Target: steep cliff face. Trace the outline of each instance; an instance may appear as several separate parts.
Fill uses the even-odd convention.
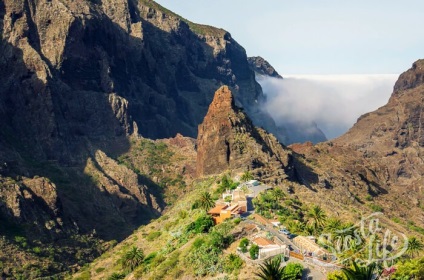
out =
[[[226,31],[208,26],[196,25],[174,14],[151,1],[116,0],[100,1],[79,1],[61,0],[43,1],[23,0],[17,1],[7,0],[0,3],[1,54],[0,61],[0,157],[2,167],[1,174],[4,178],[17,176],[53,178],[58,190],[58,199],[63,202],[64,212],[72,221],[81,220],[83,225],[91,217],[74,205],[72,194],[98,183],[87,170],[97,173],[96,169],[110,180],[106,180],[110,186],[98,192],[98,200],[103,201],[105,195],[115,195],[136,205],[130,217],[139,212],[138,207],[150,209],[154,214],[161,209],[160,202],[148,203],[152,195],[146,187],[135,179],[131,186],[120,182],[118,174],[108,174],[101,165],[100,158],[117,157],[130,149],[129,135],[135,132],[152,139],[173,136],[177,133],[192,136],[197,135],[197,126],[204,116],[216,88],[225,83],[234,89],[237,103],[244,106],[267,125],[275,126],[270,118],[255,108],[262,97],[261,89],[254,79],[254,73],[249,69],[245,51]],[[116,205],[105,202],[105,207],[111,211]],[[87,212],[98,217],[96,210]]]
[[[132,132],[132,121],[137,122],[139,133],[148,138],[163,138],[173,136],[177,133],[193,137],[197,135],[197,126],[203,118],[215,91],[222,83],[234,88],[237,102],[250,110],[253,116],[259,116],[266,125],[273,125],[269,117],[255,111],[256,102],[262,98],[260,86],[255,82],[254,73],[249,69],[245,50],[224,30],[193,24],[164,9],[151,1],[136,1],[120,0],[96,2],[90,1],[51,1],[43,2],[23,1],[4,1],[2,12],[2,44],[3,54],[1,68],[3,86],[1,90],[2,117],[10,129],[17,130],[14,134],[39,155],[45,158],[67,160],[76,158],[85,144],[83,138],[101,143]]]
[[[227,170],[243,171],[250,170],[265,182],[277,183],[283,179],[290,177],[294,178],[293,162],[293,158],[290,151],[283,147],[273,135],[267,133],[262,129],[254,127],[252,123],[245,113],[235,105],[232,93],[226,85],[216,91],[214,98],[209,108],[208,112],[199,128],[199,132],[197,140],[197,175],[201,176],[213,174],[218,174]],[[277,182],[272,181],[275,178]]]

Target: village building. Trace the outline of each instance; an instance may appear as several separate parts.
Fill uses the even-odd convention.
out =
[[[318,258],[318,259],[327,260],[331,255],[328,251],[316,244],[315,239],[312,235],[307,237],[303,236],[296,236],[292,241],[300,250],[301,253],[306,256]]]
[[[287,256],[289,255],[289,251],[288,246],[284,244],[279,242],[281,244],[278,244],[272,240],[269,239],[264,237],[257,237],[252,240],[252,244],[253,243],[260,247],[259,248],[259,253],[257,257],[259,259],[263,259],[277,255],[281,254],[282,255]]]
[[[221,204],[216,206],[208,211],[208,214],[212,216],[213,219],[215,224],[219,224],[226,220],[227,219],[229,219],[233,217],[238,217],[243,213],[246,211],[246,206],[241,206],[237,203],[233,204]]]

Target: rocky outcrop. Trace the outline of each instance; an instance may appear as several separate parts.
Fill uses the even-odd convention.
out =
[[[394,89],[395,93],[401,91],[413,88],[418,86],[424,84],[424,59],[421,59],[413,63],[412,68],[405,72],[401,74],[399,78],[394,87]]]
[[[56,236],[65,235],[63,230],[70,232],[76,232],[75,228],[71,227],[67,224],[64,229],[64,223],[62,219],[62,204],[57,192],[55,185],[45,178],[37,177],[32,179],[24,177],[22,181],[18,182],[10,178],[4,178],[0,177],[0,184],[1,188],[0,197],[0,210],[3,214],[1,220],[6,221],[10,221],[18,225],[23,226],[27,224],[33,224],[31,231],[33,236],[51,235]]]
[[[216,91],[214,98],[205,117],[203,122],[199,127],[199,134],[197,140],[197,176],[203,176],[213,174],[218,174],[228,170],[244,171],[251,170],[265,181],[270,180],[270,177],[280,174],[280,179],[294,176],[291,152],[282,146],[272,134],[269,134],[262,129],[255,127],[245,113],[235,105],[233,96],[230,90],[226,85]]]
[[[250,68],[258,75],[267,76],[282,79],[283,77],[275,70],[273,66],[269,65],[271,64],[263,58],[259,56],[254,56],[256,57],[248,57],[248,60]]]

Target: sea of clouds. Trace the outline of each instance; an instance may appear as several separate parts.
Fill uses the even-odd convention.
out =
[[[266,77],[257,77],[258,82],[260,83],[267,99],[263,109],[270,113],[277,125],[284,125],[284,123],[297,123],[301,124],[306,123],[315,122],[329,139],[335,138],[346,132],[356,121],[362,114],[373,111],[386,104],[393,90],[394,83],[395,83],[399,75],[391,74],[384,74],[380,75],[283,75],[285,79],[281,79]]]

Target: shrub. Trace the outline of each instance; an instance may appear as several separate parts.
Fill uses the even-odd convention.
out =
[[[228,273],[232,273],[234,270],[238,270],[239,269],[243,266],[243,261],[238,255],[231,253],[225,258],[224,265],[224,271]]]
[[[370,204],[370,208],[375,212],[383,212],[383,208],[379,205],[375,204]]]
[[[145,257],[143,263],[144,261],[144,264],[148,265],[152,263],[153,259],[155,259],[155,257],[156,257],[158,253],[157,252],[153,252],[149,254]]]
[[[420,258],[418,259],[406,260],[397,264],[397,269],[394,275],[393,274],[393,279],[424,279],[424,258]]]
[[[345,274],[341,271],[332,271],[334,272],[329,272],[327,275],[327,280],[348,280],[348,279]]]
[[[159,231],[155,231],[151,232],[147,235],[146,240],[151,241],[155,240],[155,239],[161,235],[161,232]]]
[[[179,218],[181,219],[185,219],[186,218],[188,214],[187,211],[183,210],[181,210],[178,214]]]
[[[189,267],[192,267],[196,276],[204,276],[208,274],[212,275],[222,271],[222,266],[220,261],[221,251],[220,249],[209,246],[205,244],[198,248],[190,250],[190,252],[187,256],[186,260]]]
[[[204,215],[200,217],[195,221],[189,224],[186,229],[186,232],[203,233],[210,231],[208,230],[214,226],[213,218],[207,215]]]
[[[254,244],[250,247],[249,252],[251,259],[256,259],[258,257],[259,251],[259,246],[255,244]]]
[[[100,267],[95,270],[96,273],[100,273],[106,269],[104,267]]]
[[[111,280],[118,280],[123,279],[127,276],[126,275],[125,273],[120,273],[114,272],[114,273],[106,279]]]
[[[15,236],[15,238],[14,238],[16,243],[17,243],[22,247],[24,248],[28,246],[27,239],[25,237],[19,236]]]
[[[304,269],[302,265],[298,263],[288,263],[285,268],[284,273],[284,279],[287,280],[292,280],[301,279],[302,274],[303,270]]]
[[[226,247],[228,245],[226,241],[227,241],[223,234],[219,232],[215,231],[214,231],[209,234],[209,238],[208,243],[211,247],[216,248],[222,249]]]
[[[218,194],[220,194],[224,192],[225,190],[230,189],[234,189],[240,184],[238,183],[233,181],[228,175],[224,175],[221,179],[219,183],[218,187],[215,192]]]
[[[396,223],[401,223],[401,220],[397,217],[393,217],[392,220]]]
[[[42,252],[41,248],[37,246],[37,247],[32,248],[32,251],[36,254],[40,254]]]
[[[243,238],[243,240],[242,238],[239,244],[239,247],[243,253],[246,253],[248,251],[247,247],[249,244],[249,240],[247,238]]]
[[[192,248],[198,248],[202,246],[205,242],[204,238],[199,237],[201,238],[196,238],[194,241],[192,246],[194,247]]]

